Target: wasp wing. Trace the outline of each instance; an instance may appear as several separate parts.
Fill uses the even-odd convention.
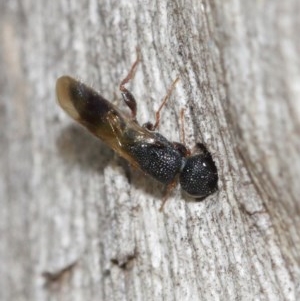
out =
[[[130,162],[134,166],[140,168],[134,157],[130,152],[130,148],[137,143],[142,142],[152,144],[159,146],[163,143],[157,139],[156,133],[152,132],[141,126],[134,120],[125,116],[118,108],[104,98],[95,90],[81,82],[69,76],[62,76],[57,80],[56,89],[57,98],[60,105],[68,115],[88,129],[89,131],[102,140],[121,156]]]

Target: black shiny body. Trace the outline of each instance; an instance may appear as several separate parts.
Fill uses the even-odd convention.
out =
[[[57,80],[56,90],[59,103],[64,110],[73,118],[102,140],[119,154],[127,160],[134,166],[140,169],[151,176],[158,181],[169,186],[174,184],[179,176],[179,181],[183,190],[194,197],[202,198],[216,191],[218,179],[217,170],[210,154],[202,144],[198,144],[195,153],[191,154],[182,144],[169,142],[168,140],[157,132],[152,130],[153,126],[149,123],[144,126],[140,126],[137,122],[135,117],[136,111],[136,103],[130,92],[123,86],[128,80],[129,76],[123,81],[120,87],[124,101],[128,105],[132,112],[132,117],[127,116],[111,103],[106,100],[96,91],[82,83],[68,76],[63,76]],[[156,123],[158,125],[159,117],[158,115]]]
[[[155,137],[155,143],[149,143],[140,141],[129,147],[129,151],[138,163],[140,167],[140,169],[147,173],[157,180],[162,183],[167,184],[171,183],[180,171],[183,164],[183,159],[182,155],[174,146],[174,145],[161,135],[159,133],[153,132],[153,134]]]

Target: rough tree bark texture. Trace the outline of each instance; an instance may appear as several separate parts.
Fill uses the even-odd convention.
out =
[[[300,300],[299,278],[300,176],[300,68],[299,1],[175,0],[146,1],[112,0],[66,1],[2,0],[0,5],[0,171],[1,208],[0,213],[0,257],[1,263],[0,300],[270,300]],[[162,214],[158,211],[163,194],[163,186],[129,167],[102,143],[68,118],[55,102],[55,80],[62,74],[77,76],[97,89],[108,99],[121,104],[118,85],[134,61],[136,45],[141,48],[142,60],[135,78],[128,86],[138,100],[138,118],[141,123],[151,120],[170,84],[179,75],[180,81],[163,112],[160,132],[173,141],[180,140],[180,109],[185,108],[186,143],[191,147],[198,141],[204,142],[214,157],[219,173],[219,191],[202,202],[194,202],[182,194],[179,188],[174,191]]]

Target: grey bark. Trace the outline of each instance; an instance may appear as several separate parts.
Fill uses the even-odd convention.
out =
[[[299,278],[300,174],[300,68],[299,1],[205,1],[116,1],[112,0],[68,1],[2,0],[0,6],[0,189],[1,199],[0,222],[0,300],[300,300]],[[123,106],[117,86],[134,61],[136,45],[141,49],[142,59],[137,73],[129,88],[138,100],[138,118],[140,122],[153,121],[155,112],[172,81],[179,75],[180,80],[162,114],[160,132],[174,142],[180,139],[180,109],[185,108],[184,124],[186,143],[189,147],[200,141],[206,144],[213,156],[219,171],[219,192],[200,202],[194,202],[182,194],[179,187],[172,193],[163,213],[159,212],[164,187],[140,172],[132,169],[104,145],[67,117],[55,102],[55,80],[62,74],[77,76],[98,90],[108,99]]]

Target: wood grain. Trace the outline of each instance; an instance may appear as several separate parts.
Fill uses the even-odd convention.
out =
[[[300,170],[300,68],[299,1],[195,1],[127,1],[123,0],[55,1],[12,0],[0,3],[0,194],[1,198],[0,223],[0,300],[300,300],[300,242],[299,231],[300,223],[299,186]],[[137,45],[141,50],[142,60],[134,80],[128,86],[138,101],[138,119],[141,123],[154,120],[154,114],[173,80],[179,75],[180,80],[162,115],[160,132],[173,141],[180,141],[180,109],[185,108],[184,126],[187,145],[192,148],[196,142],[204,142],[213,156],[219,171],[219,191],[202,202],[195,202],[183,195],[178,187],[170,198],[163,213],[159,212],[164,187],[137,171],[132,169],[104,145],[67,117],[56,103],[55,79],[64,74],[78,77],[101,92],[103,96],[126,109],[121,102],[118,86],[135,59]]]

